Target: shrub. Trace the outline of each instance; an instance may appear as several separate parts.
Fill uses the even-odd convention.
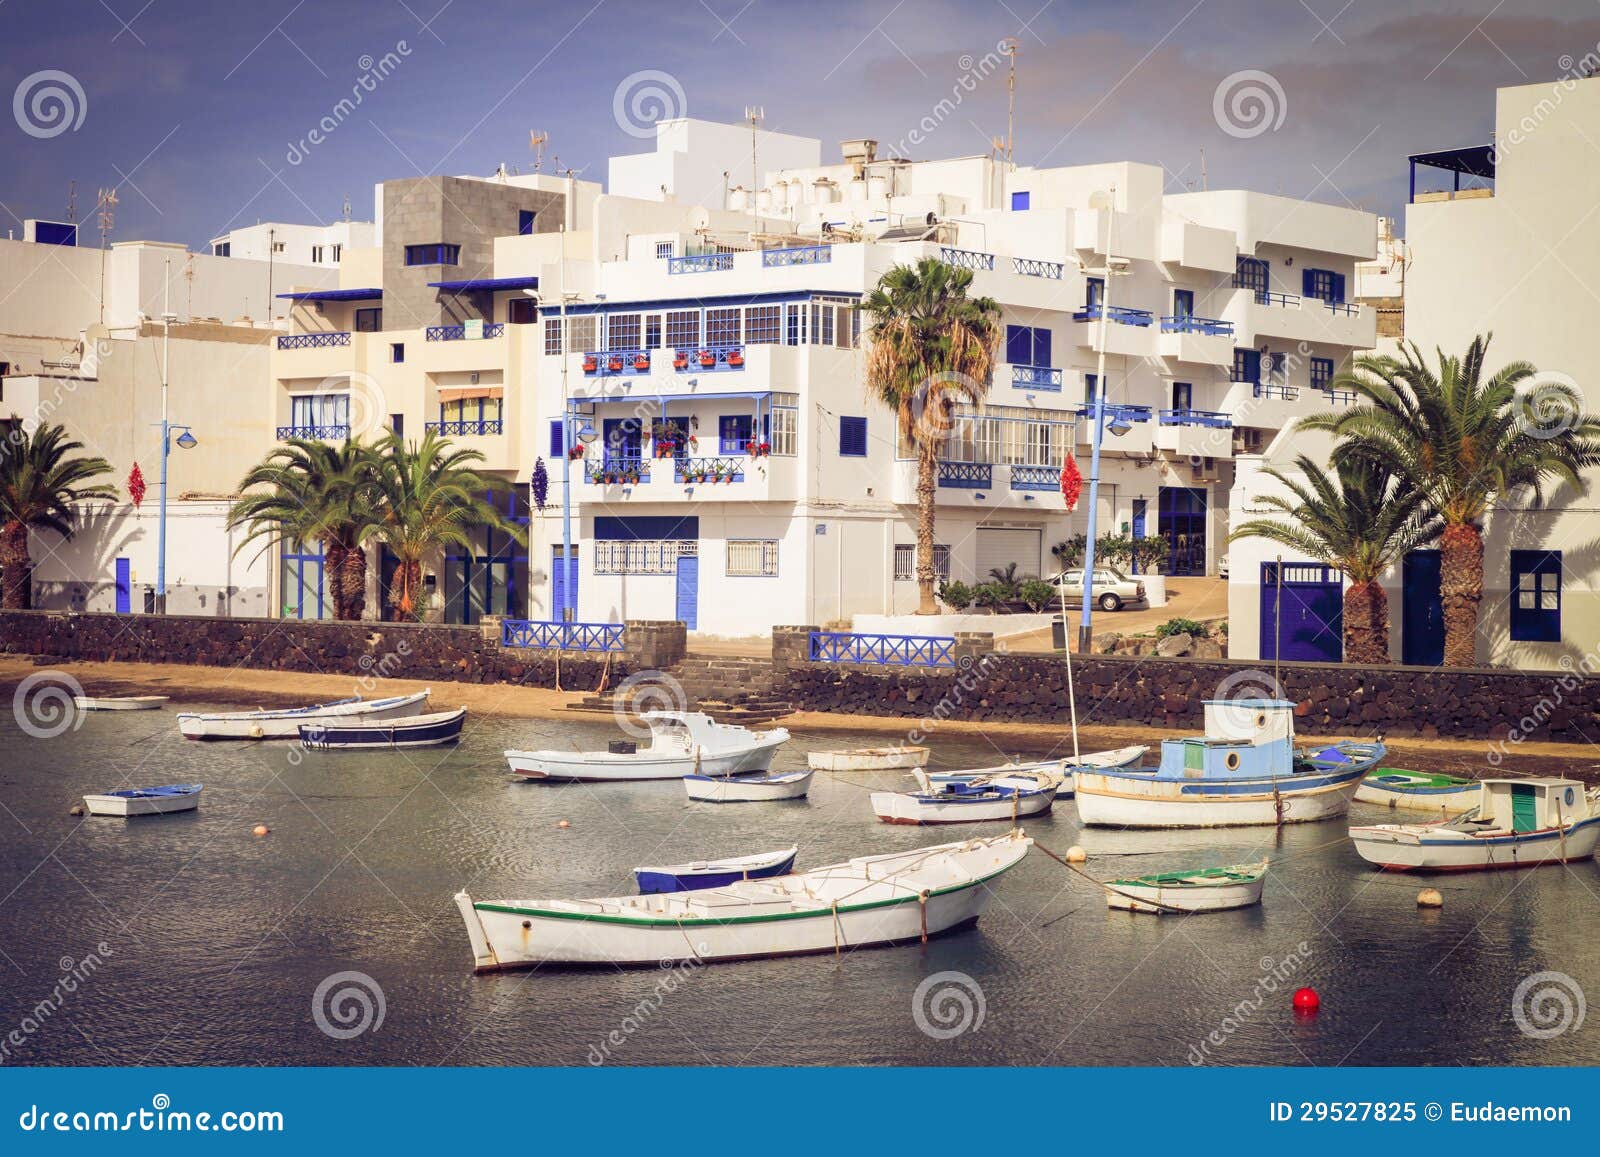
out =
[[[1165,538],[1158,535],[1133,538],[1130,543],[1130,560],[1135,561],[1140,569],[1147,573],[1160,573],[1161,567],[1165,565],[1169,555],[1169,546]]]
[[[1017,563],[1009,563],[1003,568],[992,568],[990,574],[993,584],[1001,589],[1004,593],[1004,601],[1010,601],[1016,599],[1020,590],[1022,580],[1017,573]]]
[[[974,600],[974,589],[959,581],[945,581],[938,589],[939,600],[948,607],[957,612],[962,612],[971,606]]]
[[[1156,638],[1160,639],[1179,634],[1187,634],[1194,638],[1205,638],[1209,636],[1209,629],[1206,624],[1195,620],[1184,618],[1173,618],[1158,626],[1155,631]]]
[[[1029,578],[1021,584],[1018,595],[1021,601],[1025,603],[1032,612],[1038,613],[1059,600],[1058,590],[1054,585],[1037,578]]]
[[[1105,534],[1096,540],[1096,567],[1103,565],[1125,571],[1132,557],[1133,541],[1129,536],[1118,534]]]
[[[993,613],[1010,601],[1009,592],[1000,584],[996,582],[990,582],[977,585],[973,590],[974,600],[978,606],[987,608]]]
[[[1054,545],[1050,550],[1064,571],[1082,564],[1087,539],[1085,534],[1079,533]]]

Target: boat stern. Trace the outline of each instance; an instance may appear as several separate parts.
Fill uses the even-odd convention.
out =
[[[454,899],[466,925],[474,957],[474,968],[476,972],[496,971],[502,966],[491,945],[478,913],[469,894],[464,890],[455,895]]]

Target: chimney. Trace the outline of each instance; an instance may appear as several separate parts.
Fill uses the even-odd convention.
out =
[[[841,141],[842,158],[845,162],[853,165],[859,176],[865,166],[875,160],[878,142],[870,137]]]

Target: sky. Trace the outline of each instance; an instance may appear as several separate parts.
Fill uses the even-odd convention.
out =
[[[1006,131],[1006,82],[995,48],[1007,36],[1018,41],[1014,159],[1035,166],[1130,160],[1162,164],[1170,190],[1244,187],[1396,214],[1404,207],[1408,153],[1488,141],[1497,86],[1555,82],[1600,43],[1600,5],[1593,0],[1148,0],[1116,3],[1025,0],[788,0],[318,0],[0,0],[0,95],[11,94],[11,117],[0,115],[0,229],[20,231],[23,218],[63,219],[74,180],[78,220],[92,220],[97,189],[117,191],[112,240],[163,239],[200,247],[228,229],[261,221],[336,221],[348,196],[356,219],[372,219],[372,185],[387,178],[533,168],[530,132],[548,133],[542,164],[604,181],[607,156],[649,149],[649,121],[663,113],[737,122],[751,104],[763,108],[766,128],[821,138],[824,161],[837,160],[839,140],[869,136],[918,159],[985,153]]]

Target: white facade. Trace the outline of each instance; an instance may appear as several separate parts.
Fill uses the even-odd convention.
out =
[[[376,244],[376,225],[372,222],[340,220],[323,225],[309,225],[277,222],[261,223],[233,230],[210,241],[210,251],[213,256],[264,262],[271,260],[291,265],[337,268],[347,250],[370,248]]]

